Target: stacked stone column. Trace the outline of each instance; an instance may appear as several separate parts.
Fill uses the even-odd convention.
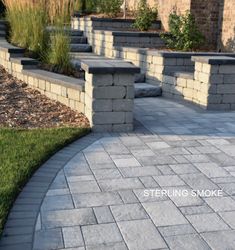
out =
[[[135,74],[140,72],[140,69],[131,64],[131,63],[119,61],[107,60],[101,62],[92,60],[82,62],[82,68],[86,71],[85,78],[85,114],[89,120],[93,131],[100,132],[127,132],[133,130],[133,117],[134,95],[134,84]]]
[[[208,109],[215,110],[235,110],[235,58],[229,57],[216,56],[212,57],[192,57],[195,62],[195,75],[194,73],[195,81],[195,85],[197,93],[197,97],[198,103],[204,106]]]

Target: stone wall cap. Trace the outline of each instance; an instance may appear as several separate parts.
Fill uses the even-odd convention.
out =
[[[180,71],[176,72],[174,72],[174,76],[176,76],[178,78],[190,79],[194,79],[194,72]]]
[[[43,80],[47,81],[51,83],[58,84],[62,86],[78,90],[82,92],[83,91],[84,91],[85,82],[84,80],[59,74],[51,72],[45,70],[37,69],[30,69],[26,70],[23,70],[23,74]]]
[[[86,20],[96,21],[101,22],[110,22],[114,23],[112,22],[125,23],[134,23],[135,21],[135,19],[129,19],[131,18],[127,19],[119,18],[98,17],[93,16],[89,17],[78,17],[74,16],[73,18],[81,19]],[[155,24],[161,24],[161,21],[160,20],[156,20],[152,23]]]
[[[14,46],[10,44],[6,41],[5,40],[1,42],[0,45],[0,51],[2,51],[10,53],[24,53],[25,51],[25,49]]]
[[[146,32],[130,31],[114,31],[112,32],[113,36],[129,37],[160,37],[160,32]]]
[[[100,34],[107,34],[112,35],[118,37],[118,36],[121,37],[160,37],[160,32],[146,32],[130,31],[120,31],[104,30],[94,30],[95,33]]]
[[[31,58],[21,57],[12,57],[14,58],[10,58],[10,60],[11,62],[23,65],[38,65],[39,62],[36,60]]]
[[[130,62],[126,62],[119,60],[82,60],[81,64],[81,68],[84,70],[88,73],[105,74],[124,73],[131,73],[135,74],[136,73],[140,73],[140,69],[141,68],[137,67]]]
[[[235,55],[234,53],[234,57],[226,56],[194,56],[192,57],[192,61],[198,62],[205,63],[213,65],[235,65]]]

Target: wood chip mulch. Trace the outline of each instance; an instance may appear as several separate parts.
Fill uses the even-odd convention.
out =
[[[39,91],[29,88],[26,83],[18,80],[6,72],[4,68],[0,66],[0,127],[27,128],[45,128],[66,126],[81,127],[89,127],[89,123],[86,117],[81,113],[74,111],[68,107],[56,101],[54,101],[41,94]]]

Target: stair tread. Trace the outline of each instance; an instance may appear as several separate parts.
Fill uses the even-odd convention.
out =
[[[174,75],[177,77],[185,78],[189,79],[193,79],[194,77],[194,72],[184,71],[178,71],[177,73],[176,71]]]
[[[134,84],[135,88],[135,96],[136,98],[147,97],[154,97],[161,96],[162,92],[162,90],[161,86],[158,85],[154,85],[146,83],[136,83]]]
[[[91,47],[91,45],[87,44],[81,44],[71,43],[71,46],[75,46],[86,47]]]
[[[71,44],[71,52],[92,52],[92,46],[91,46],[88,44]]]
[[[194,73],[195,72],[190,71],[186,71],[180,70],[182,71],[168,71],[164,72],[164,74],[170,76],[179,77],[193,79]]]

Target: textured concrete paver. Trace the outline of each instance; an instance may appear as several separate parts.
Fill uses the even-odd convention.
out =
[[[118,225],[123,236],[125,241],[126,241],[127,245],[130,250],[149,249],[159,249],[164,248],[167,246],[166,245],[153,223],[149,220],[135,220],[131,221],[128,221],[118,222]]]
[[[122,134],[105,134],[93,141],[66,163],[49,189],[40,210],[40,225],[35,232],[34,243],[34,249],[48,249],[129,250],[135,249],[142,250],[146,249],[195,250],[233,250],[235,245],[235,197],[235,126],[233,125],[235,118],[235,112],[208,112],[183,104],[169,101],[161,98],[136,99],[135,108],[136,127],[134,133]],[[217,191],[222,189],[222,196],[192,195],[192,191]],[[17,204],[15,211],[20,212],[26,205]],[[179,194],[183,192],[187,192],[186,196]],[[171,195],[176,191],[179,195]],[[9,229],[14,224],[9,223]],[[49,240],[52,235],[53,240]]]

